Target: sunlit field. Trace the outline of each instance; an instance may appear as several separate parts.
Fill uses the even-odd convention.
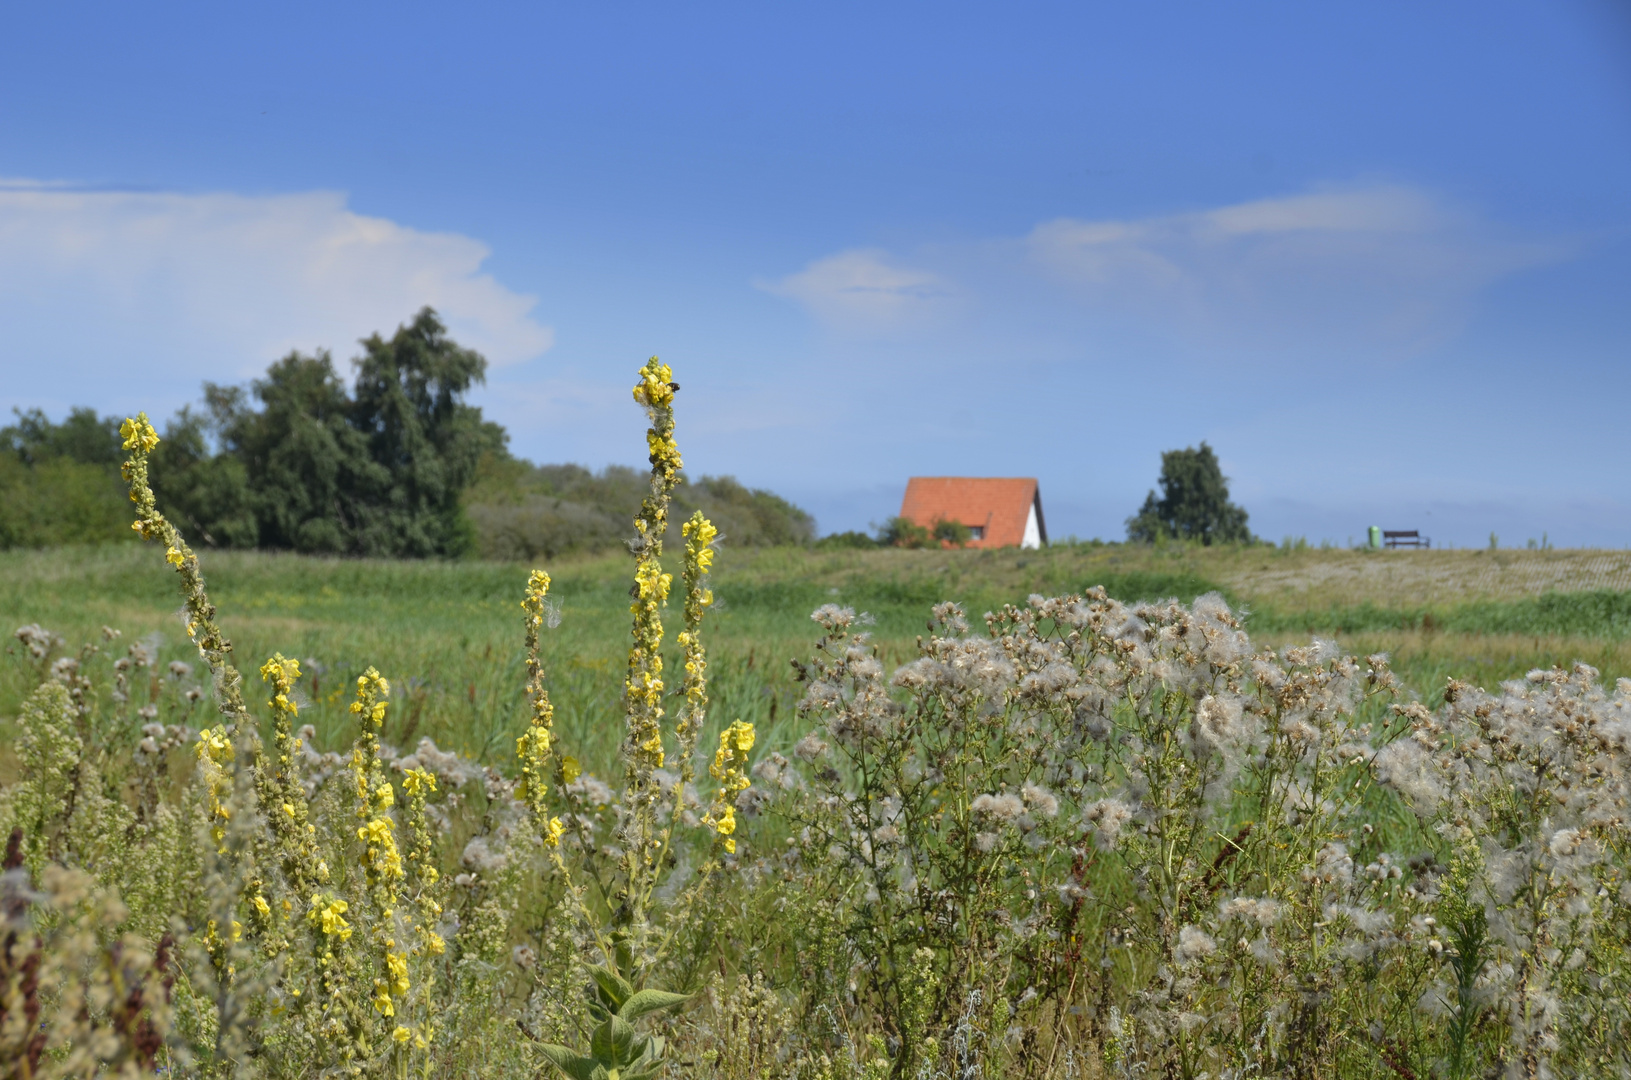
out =
[[[173,1075],[430,1075],[834,1079],[1262,1075],[1364,1077],[1625,1073],[1630,1017],[1626,684],[1631,662],[1631,556],[1610,552],[1367,552],[1231,546],[1062,544],[1041,551],[716,549],[700,512],[667,548],[548,564],[330,559],[190,550],[152,510],[140,510],[154,543],[0,553],[0,618],[17,627],[0,670],[0,818],[11,830],[0,1018],[0,1051],[38,1076]],[[205,660],[216,624],[231,643],[213,687]]]
[[[1243,611],[1254,639],[1279,646],[1326,635],[1357,654],[1387,651],[1409,688],[1431,702],[1451,675],[1489,687],[1537,668],[1588,661],[1612,680],[1631,671],[1631,553],[1579,551],[1342,551],[1064,544],[1040,551],[841,551],[732,549],[726,542],[713,577],[720,601],[712,627],[715,715],[758,723],[772,747],[791,736],[781,728],[798,693],[789,661],[805,657],[819,631],[808,616],[821,603],[838,602],[873,615],[875,639],[889,665],[912,658],[931,604],[952,598],[977,615],[1037,593],[1051,596],[1101,584],[1117,599],[1192,599],[1215,589]],[[526,721],[518,597],[530,566],[466,562],[336,560],[274,554],[206,551],[199,556],[213,597],[243,665],[279,650],[309,661],[309,715],[324,743],[348,740],[345,709],[350,683],[370,663],[399,683],[403,702],[385,737],[408,746],[422,734],[484,760],[502,760]],[[167,567],[136,544],[35,552],[0,552],[0,618],[9,628],[35,622],[77,644],[98,639],[103,625],[121,630],[126,641],[151,639],[162,662],[192,659],[174,611],[180,602]],[[544,635],[544,654],[564,730],[603,767],[610,765],[623,723],[616,681],[627,648],[629,557],[610,555],[549,565],[561,621]],[[35,677],[12,641],[0,688],[0,717],[12,717]]]

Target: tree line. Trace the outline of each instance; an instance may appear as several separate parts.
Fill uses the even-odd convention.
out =
[[[205,547],[282,549],[314,554],[390,557],[469,556],[524,560],[612,548],[620,543],[647,487],[642,472],[620,466],[536,465],[510,455],[507,432],[465,399],[485,379],[487,361],[454,341],[433,309],[426,307],[388,338],[375,334],[363,340],[348,387],[327,350],[285,356],[247,386],[204,383],[202,407],[183,407],[166,425],[152,460],[153,486],[162,511]],[[34,408],[0,430],[0,549],[129,539],[129,509],[120,478],[119,418],[76,407],[59,423]],[[1159,485],[1126,524],[1130,543],[1174,539],[1207,543],[1252,543],[1245,510],[1232,502],[1215,451],[1205,443],[1163,453]],[[815,538],[812,516],[771,492],[745,487],[730,477],[702,477],[675,490],[676,521],[702,509],[733,543],[750,546],[804,544]],[[945,520],[925,527],[897,516],[869,534],[849,531],[822,539],[823,547],[960,547],[970,538],[966,525]]]
[[[509,454],[507,432],[465,399],[485,379],[486,359],[454,341],[435,312],[427,306],[388,338],[375,334],[362,341],[350,386],[342,379],[329,352],[287,355],[246,387],[204,383],[202,407],[185,407],[169,420],[152,458],[152,482],[161,510],[205,547],[262,548],[351,556],[534,558],[609,547],[619,543],[643,492],[635,471],[614,466],[596,474],[576,465],[534,465]],[[15,423],[0,429],[0,547],[33,547],[129,539],[129,508],[121,487],[118,418],[77,407],[58,423],[37,409],[18,413]],[[813,537],[812,517],[770,492],[746,488],[727,476],[682,484],[676,501],[709,513],[737,543],[799,543]]]

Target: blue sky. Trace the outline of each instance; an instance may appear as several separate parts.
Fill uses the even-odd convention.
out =
[[[638,462],[642,420],[626,394],[634,369],[653,352],[674,364],[682,383],[680,440],[692,473],[732,474],[800,501],[826,529],[863,528],[894,513],[909,474],[1037,475],[1053,534],[1116,538],[1157,475],[1160,450],[1209,441],[1260,535],[1346,541],[1374,523],[1472,547],[1548,536],[1557,545],[1631,546],[1631,10],[1622,2],[1367,3],[1171,4],[32,5],[8,10],[0,61],[0,406],[171,414],[208,380],[247,380],[291,347],[353,356],[355,340],[433,303],[494,365],[477,402],[510,429],[514,451],[538,461]]]

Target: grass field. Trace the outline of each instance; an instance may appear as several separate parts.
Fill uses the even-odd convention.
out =
[[[805,655],[815,634],[809,611],[830,600],[872,613],[887,662],[909,659],[932,602],[960,599],[974,615],[1033,593],[1057,594],[1100,583],[1120,599],[1192,597],[1215,589],[1249,612],[1248,625],[1258,642],[1277,645],[1331,635],[1356,652],[1388,651],[1411,688],[1432,702],[1448,675],[1490,685],[1536,667],[1587,660],[1610,678],[1631,674],[1631,551],[1432,551],[1380,552],[1091,545],[1032,551],[817,551],[805,549],[724,550],[714,579],[721,609],[708,629],[715,673],[713,719],[754,721],[772,747],[796,740],[791,712],[798,695],[788,660]],[[314,723],[325,748],[349,741],[344,709],[354,677],[371,663],[394,682],[400,704],[387,739],[408,746],[423,735],[490,760],[506,760],[525,719],[519,598],[528,567],[510,564],[333,560],[260,553],[208,552],[201,556],[213,598],[246,674],[275,650],[309,661],[302,718]],[[174,613],[180,604],[175,579],[153,546],[128,545],[0,554],[0,626],[40,623],[76,647],[112,625],[124,634],[117,648],[144,638],[156,646],[159,671],[170,659],[192,660]],[[627,632],[628,558],[606,555],[549,566],[562,619],[544,642],[566,747],[595,768],[609,767],[622,729],[618,695]],[[38,676],[15,641],[0,668],[0,717],[10,717]],[[165,710],[179,708],[179,698],[155,675],[147,692]]]

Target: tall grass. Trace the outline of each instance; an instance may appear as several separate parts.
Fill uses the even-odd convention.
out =
[[[1328,588],[1314,597],[1287,592],[1280,575],[1289,567],[1304,575],[1391,557],[1325,552],[1083,546],[1035,551],[819,551],[797,548],[722,551],[714,578],[721,602],[714,631],[716,715],[755,722],[768,745],[785,750],[792,736],[784,727],[798,693],[788,662],[808,649],[813,608],[834,601],[874,616],[874,639],[888,664],[911,658],[929,605],[949,597],[980,613],[1037,593],[1055,595],[1099,585],[1126,602],[1218,592],[1250,612],[1246,625],[1261,640],[1284,643],[1324,634],[1361,653],[1387,651],[1410,689],[1431,700],[1451,674],[1490,686],[1535,668],[1586,660],[1612,678],[1631,673],[1631,592],[1604,590],[1499,598],[1451,594],[1425,605],[1412,594],[1391,594],[1380,577],[1367,596]],[[404,704],[384,738],[408,747],[423,735],[484,761],[505,753],[527,721],[515,599],[528,568],[504,563],[334,559],[261,552],[210,551],[200,555],[213,597],[235,632],[239,656],[298,655],[311,673],[309,718],[324,748],[344,743],[348,720],[342,693],[370,663],[403,687]],[[105,625],[154,644],[159,661],[190,660],[166,566],[135,544],[0,552],[0,622],[7,628],[37,622],[75,644],[96,639]],[[555,682],[562,728],[597,771],[611,768],[622,724],[613,680],[627,646],[625,556],[608,554],[551,564],[562,619],[542,642]],[[36,678],[13,641],[0,668],[0,726],[33,688]],[[1444,565],[1468,563],[1468,552],[1405,554],[1407,560],[1442,554]]]

